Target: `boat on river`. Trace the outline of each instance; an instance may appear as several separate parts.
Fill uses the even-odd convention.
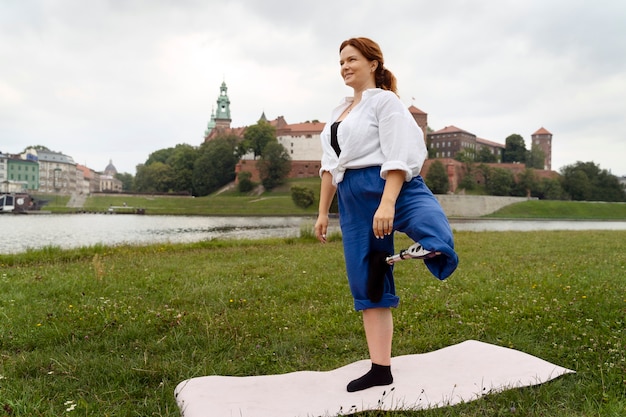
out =
[[[48,200],[37,199],[26,193],[4,193],[0,195],[0,214],[37,214],[42,213],[41,208],[47,204]]]

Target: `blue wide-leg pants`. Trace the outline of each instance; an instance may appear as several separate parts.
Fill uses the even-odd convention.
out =
[[[380,166],[346,171],[343,179],[338,185],[337,194],[346,268],[350,289],[354,299],[354,307],[358,311],[370,308],[397,307],[400,298],[396,295],[393,274],[393,266],[388,269],[385,279],[383,297],[378,303],[372,303],[367,296],[367,284],[370,253],[378,251],[394,254],[394,243],[393,234],[381,239],[376,239],[372,230],[373,217],[380,203],[385,183],[380,176]],[[401,231],[428,250],[441,252],[441,256],[424,260],[428,269],[436,278],[443,280],[452,274],[458,265],[458,257],[454,249],[453,235],[446,216],[436,198],[425,184],[420,175],[404,183],[397,201],[394,222],[394,231]]]

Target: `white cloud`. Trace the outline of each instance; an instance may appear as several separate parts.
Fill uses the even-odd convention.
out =
[[[289,123],[315,119],[324,120],[341,97],[350,93],[339,77],[338,48],[341,41],[352,36],[370,36],[383,47],[387,67],[397,74],[402,101],[427,111],[431,127],[438,129],[453,124],[488,140],[502,142],[511,133],[520,133],[529,142],[530,134],[542,126],[554,133],[553,168],[589,159],[618,175],[625,175],[624,149],[626,80],[626,3],[614,1],[555,0],[550,2],[504,0],[499,2],[452,0],[444,2],[405,0],[348,2],[340,0],[298,3],[284,0],[188,1],[108,0],[6,1],[0,3],[0,151],[19,152],[28,145],[39,144],[70,155],[78,162],[101,171],[111,158],[120,171],[133,173],[136,165],[145,161],[151,152],[181,143],[199,145],[223,80],[228,85],[234,127],[255,123],[263,110],[270,119],[283,114]]]

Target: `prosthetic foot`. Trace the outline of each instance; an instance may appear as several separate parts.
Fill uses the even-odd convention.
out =
[[[419,242],[416,242],[408,248],[400,251],[399,253],[394,255],[388,256],[385,260],[387,264],[391,265],[401,260],[410,259],[428,259],[437,256],[441,254],[440,252],[430,251],[423,248]]]

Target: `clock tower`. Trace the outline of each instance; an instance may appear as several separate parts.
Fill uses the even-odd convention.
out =
[[[227,87],[224,81],[220,88],[220,94],[217,100],[217,109],[214,118],[215,123],[215,127],[219,129],[222,128],[230,128],[231,121],[230,108],[230,101],[227,94]]]

